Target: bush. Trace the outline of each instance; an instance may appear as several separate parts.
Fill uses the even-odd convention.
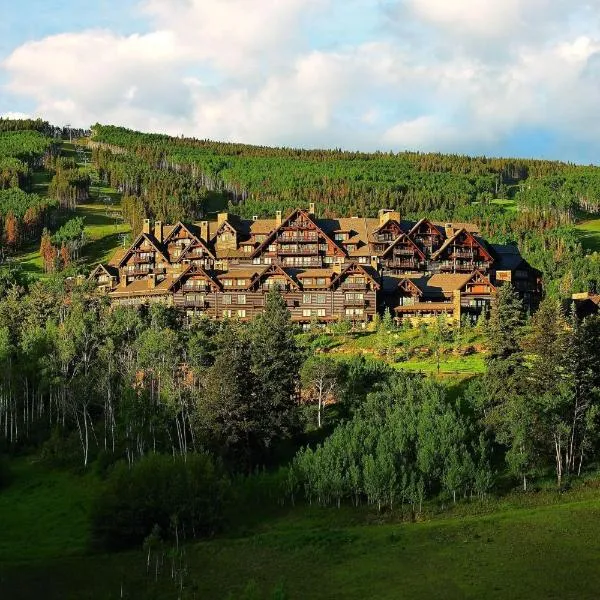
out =
[[[4,456],[0,455],[0,490],[8,486],[12,479],[12,475],[8,458]]]
[[[229,489],[228,483],[220,469],[216,467],[211,457],[206,454],[195,454],[184,457],[173,457],[166,455],[151,455],[134,464],[131,468],[124,462],[119,462],[109,474],[92,512],[92,531],[95,542],[105,548],[118,549],[139,545],[152,531],[155,525],[168,535],[182,539],[209,536],[215,533],[222,524],[223,508]]]

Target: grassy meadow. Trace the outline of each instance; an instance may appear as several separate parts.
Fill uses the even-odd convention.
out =
[[[580,235],[580,240],[584,248],[594,251],[600,251],[600,219],[590,219],[580,222],[576,227]]]
[[[578,489],[563,494],[547,489],[525,495],[514,493],[500,500],[461,502],[443,514],[427,506],[420,522],[402,522],[402,511],[379,515],[375,509],[298,507],[284,506],[242,528],[234,528],[228,535],[184,546],[182,590],[172,582],[170,560],[158,575],[146,573],[146,555],[142,550],[111,554],[94,553],[87,525],[88,509],[101,480],[92,473],[82,475],[48,470],[39,464],[22,458],[16,462],[14,482],[0,494],[0,520],[3,532],[0,542],[0,597],[15,600],[43,597],[48,600],[130,598],[178,599],[273,598],[273,590],[284,587],[287,599],[317,599],[478,598],[580,599],[596,597],[600,579],[600,502],[597,480],[590,479]]]

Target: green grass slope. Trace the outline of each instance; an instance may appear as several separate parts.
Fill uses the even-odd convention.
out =
[[[178,599],[270,598],[272,590],[283,581],[289,599],[386,599],[411,598],[444,599],[473,598],[583,599],[596,597],[600,579],[600,500],[593,486],[563,495],[549,491],[513,496],[509,501],[460,505],[446,517],[421,522],[386,524],[375,512],[350,508],[289,507],[242,533],[185,546],[183,591],[171,581],[171,562],[168,556],[158,580],[146,573],[146,555],[141,551],[112,554],[94,554],[89,550],[88,509],[98,482],[93,475],[79,476],[46,471],[40,466],[22,461],[17,464],[15,483],[0,493],[0,596],[16,600],[42,597],[48,600],[127,598]],[[253,579],[259,592],[257,596],[242,595],[244,590]]]
[[[584,248],[594,251],[600,251],[600,219],[593,219],[580,222],[576,227],[580,233],[580,239]]]

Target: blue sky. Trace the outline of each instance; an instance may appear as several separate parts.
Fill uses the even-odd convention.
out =
[[[93,3],[70,0],[24,0],[5,7],[0,22],[0,114],[20,113],[44,117],[51,121],[86,126],[95,122],[114,123],[138,129],[263,144],[372,150],[416,150],[552,158],[597,164],[600,134],[596,108],[600,105],[600,0],[268,0],[101,0]]]

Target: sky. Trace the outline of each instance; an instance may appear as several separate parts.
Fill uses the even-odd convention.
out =
[[[79,0],[3,0],[0,15],[0,115],[40,116],[52,123],[86,127],[97,122],[121,125],[139,130],[265,145],[393,151],[411,150],[560,159],[587,164],[600,162],[600,0],[96,0],[90,3]]]

